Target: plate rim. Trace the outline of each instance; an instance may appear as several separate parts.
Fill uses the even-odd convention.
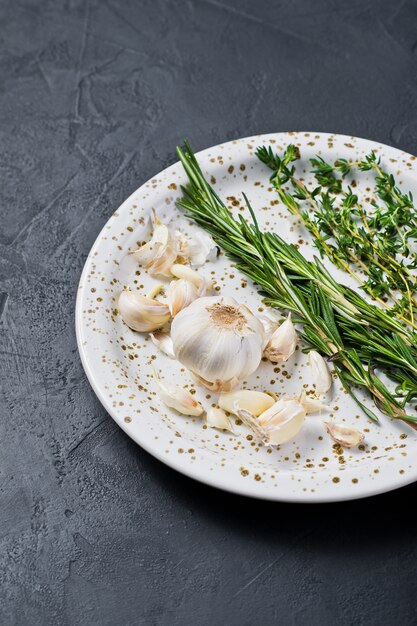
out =
[[[221,483],[215,477],[211,478],[204,470],[200,471],[196,466],[191,467],[180,463],[177,458],[164,455],[158,448],[154,448],[129,429],[127,424],[121,420],[101,389],[89,361],[82,339],[82,299],[84,292],[82,287],[88,274],[94,253],[99,246],[104,234],[115,215],[136,196],[141,189],[162,175],[166,176],[172,170],[180,165],[179,160],[152,176],[138,187],[123,201],[106,221],[97,236],[86,257],[77,288],[75,311],[75,326],[77,346],[83,368],[90,385],[103,407],[120,428],[137,444],[160,462],[182,474],[197,481],[225,492],[268,501],[307,504],[333,503],[366,498],[395,490],[417,481],[417,467],[408,474],[393,477],[390,482],[385,478],[383,482],[357,493],[347,491],[341,484],[336,492],[322,497],[317,493],[305,492],[301,494],[290,492],[286,494],[279,493],[258,483],[256,485],[235,483],[226,480]],[[247,141],[258,141],[279,136],[315,135],[321,138],[334,137],[349,140],[355,139],[361,142],[372,142],[386,149],[398,152],[406,156],[415,158],[411,154],[400,149],[369,138],[328,132],[298,130],[300,131],[281,131],[257,134],[233,139],[204,148],[196,153],[198,157],[221,146]]]

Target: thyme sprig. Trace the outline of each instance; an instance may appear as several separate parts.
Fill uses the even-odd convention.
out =
[[[261,287],[267,304],[293,312],[295,320],[302,324],[302,335],[309,345],[316,348],[332,360],[342,383],[370,419],[378,421],[377,415],[357,398],[354,386],[359,386],[368,391],[380,410],[391,417],[403,419],[411,423],[417,422],[417,417],[406,414],[405,403],[417,394],[417,355],[408,342],[408,337],[402,335],[403,329],[400,323],[350,289],[336,282],[318,258],[308,262],[293,245],[287,243],[275,233],[261,231],[247,197],[245,201],[251,218],[249,224],[240,213],[236,219],[205,178],[189,144],[185,143],[184,149],[176,148],[190,183],[182,187],[183,196],[177,205],[185,210],[187,215],[211,234],[215,240],[236,263],[238,268]],[[397,390],[391,393],[376,370],[389,374],[397,384]],[[289,164],[293,155],[287,154],[285,158]]]
[[[331,190],[336,190],[334,183],[335,179],[341,190],[342,181],[336,177],[335,172],[339,172],[343,179],[354,169],[364,172],[372,170],[375,174],[375,188],[376,196],[382,200],[385,206],[381,207],[374,200],[370,203],[374,209],[372,215],[368,217],[368,225],[376,237],[384,237],[384,244],[388,246],[392,253],[399,253],[407,259],[411,257],[411,262],[406,266],[413,270],[417,266],[417,255],[410,245],[410,241],[417,237],[417,219],[412,192],[403,193],[397,185],[393,174],[387,172],[382,169],[381,160],[372,150],[364,159],[356,161],[349,161],[345,159],[338,159],[332,164],[326,162],[320,156],[310,160],[314,168],[312,171],[321,185]]]
[[[351,187],[343,188],[341,179],[337,178],[335,172],[341,170],[344,176],[350,171],[350,164],[346,161],[340,160],[332,166],[319,157],[310,160],[314,167],[313,171],[319,186],[311,189],[295,176],[295,166],[289,165],[300,158],[299,151],[292,146],[288,146],[282,157],[273,153],[271,148],[260,147],[257,151],[257,157],[275,172],[271,178],[281,200],[293,214],[301,218],[314,238],[314,243],[322,256],[328,256],[335,265],[349,273],[361,286],[370,295],[392,314],[417,329],[414,317],[417,309],[417,301],[415,296],[417,281],[403,261],[397,260],[396,253],[402,253],[404,234],[396,224],[395,238],[392,231],[394,218],[382,219],[382,210],[376,215],[369,217]],[[370,168],[377,162],[369,155],[361,168]],[[363,280],[353,268],[355,266],[361,269],[366,278]],[[307,200],[312,210],[308,211],[299,202]],[[291,184],[292,194],[284,187],[287,182]],[[391,299],[394,305],[387,303],[387,296]],[[341,203],[339,199],[335,194],[341,194]],[[406,195],[408,202],[411,196]]]

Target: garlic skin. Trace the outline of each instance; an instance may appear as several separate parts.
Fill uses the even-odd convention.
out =
[[[131,329],[140,332],[150,332],[159,329],[170,320],[170,314],[168,305],[141,295],[136,291],[132,291],[128,288],[123,290],[119,297],[118,304],[118,309],[123,320]]]
[[[279,327],[283,319],[281,314],[274,310],[270,310],[262,314],[257,315],[258,318],[262,323],[264,327],[266,342],[268,342],[270,338],[273,334]]]
[[[320,394],[324,394],[331,388],[332,382],[332,378],[326,363],[322,356],[315,350],[311,350],[308,355],[312,376],[312,381],[315,386],[316,392]]]
[[[239,380],[235,377],[227,381],[224,381],[220,379],[217,379],[213,381],[208,381],[191,371],[191,374],[198,384],[201,384],[209,390],[215,393],[224,392],[229,392],[236,387],[239,382]]]
[[[304,390],[303,390],[297,399],[299,403],[303,406],[305,410],[307,415],[315,413],[320,412],[329,408],[326,404],[322,403],[320,399],[311,396],[307,396]]]
[[[332,438],[335,441],[344,447],[350,448],[359,445],[365,438],[363,433],[353,428],[342,425],[332,422],[327,422],[323,421],[326,427],[328,433]]]
[[[161,330],[155,332],[150,334],[151,339],[155,346],[164,354],[172,359],[175,359],[173,348],[172,340],[169,333],[165,332]]]
[[[277,401],[275,404],[262,414],[258,418],[259,423],[266,433],[270,444],[279,445],[295,438],[303,425],[306,414],[304,407],[294,398],[284,398]]]
[[[183,415],[192,416],[200,416],[204,411],[200,403],[186,390],[172,384],[162,381],[154,370],[153,375],[158,387],[158,394],[163,403],[167,406],[174,409]]]
[[[172,317],[173,317],[199,297],[199,291],[193,283],[185,279],[172,280],[168,288],[168,294],[169,306]]]
[[[173,321],[171,331],[175,354],[178,361],[207,383],[216,383],[218,390],[231,389],[231,382],[235,379],[239,380],[253,373],[259,365],[262,355],[262,347],[264,339],[264,331],[261,322],[245,307],[237,303],[233,298],[223,296],[219,297],[200,297],[177,314]]]
[[[209,234],[202,230],[193,232],[192,240],[185,239],[181,248],[181,252],[189,261],[193,267],[198,267],[203,265],[207,260],[214,261],[217,257],[219,253],[219,248]]]
[[[165,225],[160,222],[156,218],[154,229],[151,240],[132,253],[135,258],[148,272],[152,276],[159,275],[168,277],[170,274],[170,267],[174,264],[179,252],[180,243],[175,234]]]
[[[225,411],[218,407],[210,407],[207,411],[207,418],[206,422],[209,427],[216,428],[233,432],[232,424],[230,418],[226,415]]]
[[[276,401],[269,395],[262,392],[251,390],[238,390],[227,393],[225,392],[220,394],[218,402],[219,406],[226,411],[233,414],[238,415],[237,410],[242,409],[248,411],[256,417],[271,407]]]
[[[261,426],[257,418],[250,412],[244,409],[240,409],[236,406],[236,412],[241,421],[253,431],[257,437],[258,437],[266,444],[270,443],[266,432]]]
[[[297,334],[291,319],[291,314],[290,312],[287,318],[273,333],[265,347],[264,352],[264,356],[274,363],[277,363],[285,361],[294,353],[297,343]]]

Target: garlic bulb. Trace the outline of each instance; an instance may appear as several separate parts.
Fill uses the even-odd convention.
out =
[[[269,443],[277,445],[284,443],[294,438],[298,433],[303,425],[306,412],[303,406],[296,400],[292,398],[284,398],[279,400],[271,407],[259,416],[258,420],[260,425],[266,432]]]
[[[257,417],[273,405],[275,401],[271,396],[265,393],[253,390],[240,390],[227,393],[221,393],[219,399],[219,406],[230,413],[237,414],[237,409],[244,409]]]
[[[216,428],[233,432],[232,424],[230,420],[223,409],[216,407],[210,407],[207,411],[207,424],[209,427]]]
[[[163,353],[173,359],[176,359],[173,350],[173,345],[172,340],[169,333],[160,330],[150,334],[151,339],[155,346]]]
[[[175,385],[161,381],[161,380],[154,370],[153,375],[158,387],[158,394],[163,403],[167,406],[174,409],[183,415],[192,416],[199,416],[203,413],[203,409],[201,405],[193,396],[190,392]]]
[[[137,291],[133,291],[126,289],[119,295],[118,306],[119,311],[123,320],[131,329],[141,332],[150,332],[162,327],[170,318],[169,307],[165,304],[141,295]]]
[[[195,284],[185,279],[172,280],[168,288],[168,294],[169,306],[172,317],[174,317],[177,313],[190,304],[199,297],[199,290],[195,285]]]
[[[297,335],[291,319],[291,312],[287,318],[275,331],[270,338],[264,349],[264,356],[272,362],[276,363],[286,361],[295,351],[297,343]]]
[[[150,275],[157,275],[170,276],[170,267],[174,264],[179,252],[179,241],[175,234],[167,226],[163,224],[156,218],[154,230],[151,240],[133,253],[133,255],[140,265],[144,266]]]
[[[231,297],[203,297],[196,300],[174,317],[171,332],[176,358],[186,367],[208,384],[216,384],[218,390],[231,389],[230,381],[248,376],[256,370],[261,360],[264,331],[261,322],[245,307],[239,304]]]
[[[330,408],[326,404],[322,403],[319,399],[306,394],[304,390],[303,390],[297,399],[300,404],[305,408],[306,414],[310,414],[320,412],[325,409]]]
[[[321,355],[315,350],[311,350],[309,353],[309,361],[312,374],[312,381],[315,386],[317,393],[322,394],[327,392],[330,388],[332,384],[332,378],[325,361]]]

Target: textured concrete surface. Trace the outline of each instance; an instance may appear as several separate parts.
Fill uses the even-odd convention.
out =
[[[73,316],[77,282],[89,248],[108,217],[135,188],[175,159],[173,147],[186,136],[197,150],[233,137],[278,130],[321,130],[366,136],[417,153],[417,2],[364,0],[336,1],[165,0],[1,0],[0,5],[0,362],[1,372],[0,449],[0,623],[4,625],[243,625],[413,625],[417,623],[416,580],[417,538],[410,506],[417,494],[416,485],[366,501],[328,506],[294,506],[257,502],[227,495],[197,484],[164,467],[131,442],[107,416],[88,385],[77,354]]]

